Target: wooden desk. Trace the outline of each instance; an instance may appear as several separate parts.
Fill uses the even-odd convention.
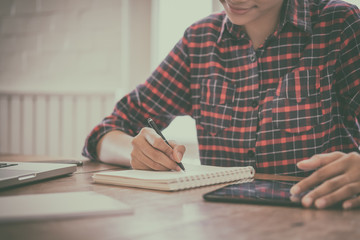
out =
[[[360,239],[360,211],[321,210],[242,204],[234,204],[205,202],[202,198],[202,194],[219,187],[219,185],[172,193],[96,184],[92,183],[91,177],[93,172],[110,169],[115,167],[98,163],[84,162],[84,166],[78,168],[77,172],[71,176],[0,191],[0,196],[27,194],[84,191],[94,191],[117,199],[133,207],[135,212],[130,215],[47,221],[48,222],[9,223],[0,225],[0,238],[5,240],[24,239],[87,239],[157,239],[177,239],[181,240],[196,239],[216,240],[241,239],[308,239],[325,240],[340,239]],[[9,159],[4,156],[0,156],[0,160]],[[259,177],[267,177],[263,175]]]

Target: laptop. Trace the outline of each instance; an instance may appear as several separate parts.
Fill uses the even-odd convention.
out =
[[[56,177],[70,174],[76,171],[76,164],[65,164],[49,163],[19,162],[0,162],[0,189],[15,186],[37,181]]]

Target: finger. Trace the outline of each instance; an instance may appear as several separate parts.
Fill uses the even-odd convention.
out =
[[[142,131],[146,132],[144,136],[145,136],[146,141],[153,147],[164,153],[169,157],[171,158],[173,157],[172,155],[173,151],[172,147],[167,144],[155,131],[156,130],[154,130],[150,128],[143,128]]]
[[[296,184],[291,188],[290,192],[295,195],[300,194],[300,193],[308,190],[313,187],[320,184],[328,179],[341,174],[344,172],[345,165],[340,162],[342,161],[330,161],[330,163],[324,166],[317,170],[308,177],[307,177]]]
[[[154,152],[158,152],[158,150],[152,147],[145,139],[146,138],[137,138],[136,141],[132,141],[133,149],[131,153],[131,157],[135,163],[138,162],[136,161],[141,162],[146,165],[149,169],[156,170],[169,170],[172,168],[167,167],[160,163],[159,159],[162,158],[158,156],[156,157],[151,157],[153,151]],[[161,157],[169,158],[164,155]]]
[[[167,171],[172,169],[167,168],[161,164],[154,161],[150,158],[146,156],[143,152],[139,151],[133,151],[131,154],[132,161],[131,159],[131,161],[134,169],[152,170],[163,171]]]
[[[360,207],[360,196],[356,196],[352,198],[343,202],[342,207],[347,210],[349,209],[353,209],[354,208]]]
[[[351,183],[344,186],[328,195],[325,196],[315,201],[315,206],[318,208],[323,208],[327,207],[344,200],[352,197],[356,194],[360,192],[360,183],[356,182],[357,183]]]
[[[151,170],[148,166],[144,164],[136,158],[131,158],[130,164],[131,164],[132,169],[143,170]]]
[[[133,156],[134,154],[134,159],[136,158],[140,161],[147,165],[150,168],[156,170],[164,170],[164,166],[166,170],[174,170],[179,171],[181,170],[174,161],[175,160],[170,159],[166,154],[153,147],[146,139],[145,136],[149,133],[147,133],[142,130],[140,134],[139,133],[140,136],[133,139],[132,144],[134,149],[132,153]],[[158,164],[162,165],[163,167],[159,167]],[[171,151],[172,151],[171,147],[167,146],[168,147],[169,147]]]
[[[316,169],[326,165],[344,156],[346,154],[339,152],[333,152],[331,153],[319,154],[315,155],[309,159],[301,161],[296,165],[301,169],[307,171]]]
[[[181,170],[174,160],[170,159],[167,155],[162,152],[158,150],[154,149],[155,150],[144,152],[144,153],[147,157],[149,159],[163,166],[168,169],[179,171]]]
[[[302,202],[305,207],[309,207],[314,203],[316,207],[321,208],[323,208],[336,203],[349,197],[348,195],[344,195],[344,191],[339,193],[338,191],[349,184],[350,184],[349,179],[349,178],[344,175],[340,175],[340,176],[335,177],[328,180],[323,183],[307,194],[303,197]],[[338,194],[343,194],[341,195]]]
[[[168,140],[169,143],[173,149],[178,145],[176,141],[172,140]]]
[[[186,150],[186,147],[183,145],[178,145],[170,143],[173,147],[173,158],[176,162],[180,163],[182,159]]]

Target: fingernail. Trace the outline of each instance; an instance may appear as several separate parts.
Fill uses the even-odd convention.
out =
[[[180,162],[182,158],[182,154],[179,152],[178,151],[177,155],[179,162]]]
[[[305,159],[307,160],[303,160],[297,163],[297,165],[302,165],[307,163],[310,162],[310,159]]]
[[[316,200],[315,205],[317,208],[325,208],[326,206],[326,201],[323,199],[318,199],[320,200]]]
[[[294,186],[290,189],[290,193],[293,195],[297,195],[301,193],[301,191],[299,187],[295,185],[296,186]]]
[[[314,200],[310,197],[304,197],[302,201],[303,203],[306,207],[310,207],[312,205],[313,201]]]
[[[343,208],[347,210],[347,209],[351,209],[352,208],[352,204],[350,202],[346,202],[343,204]]]

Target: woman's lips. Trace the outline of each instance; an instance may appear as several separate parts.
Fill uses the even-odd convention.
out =
[[[228,4],[229,9],[233,14],[242,15],[246,14],[247,13],[252,9],[255,7],[238,8],[235,7]]]

